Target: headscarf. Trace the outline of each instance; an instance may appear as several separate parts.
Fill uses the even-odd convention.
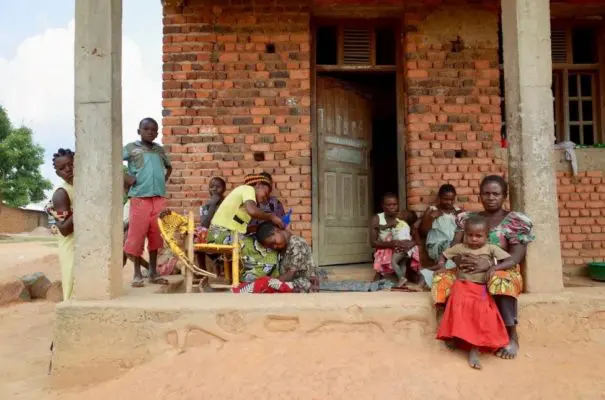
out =
[[[250,174],[245,177],[244,182],[247,185],[253,186],[259,183],[262,183],[267,185],[271,187],[273,185],[272,184],[271,180],[267,178],[267,176],[260,174]]]

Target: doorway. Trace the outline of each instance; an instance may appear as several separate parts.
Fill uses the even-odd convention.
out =
[[[314,249],[320,266],[360,264],[372,262],[372,251],[369,241],[369,222],[372,215],[380,211],[382,196],[388,192],[402,194],[402,173],[405,160],[401,151],[402,135],[398,128],[402,126],[398,105],[401,98],[400,81],[397,71],[398,50],[395,39],[398,31],[392,24],[367,21],[337,21],[322,22],[315,27],[314,66],[314,148],[313,167],[314,181]]]
[[[371,136],[369,156],[369,162],[371,178],[371,194],[370,198],[371,204],[370,209],[372,214],[381,212],[381,203],[383,195],[387,193],[399,194],[398,172],[397,135],[396,78],[395,73],[349,72],[326,72],[317,74],[319,79],[323,77],[336,79],[356,89],[370,101],[370,113],[369,118],[371,126]]]
[[[372,250],[369,244],[369,220],[374,213],[380,212],[382,196],[386,193],[398,193],[398,160],[396,82],[395,73],[347,72],[326,72],[317,74],[317,118],[319,187],[320,233],[320,265],[331,265],[363,263],[372,261]]]

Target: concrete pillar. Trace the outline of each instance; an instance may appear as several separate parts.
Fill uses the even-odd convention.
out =
[[[556,292],[563,288],[560,242],[556,178],[553,160],[554,154],[554,130],[552,82],[552,67],[550,37],[550,0],[501,0],[502,18],[507,136],[509,144],[509,175],[512,208],[527,214],[533,219],[537,240],[529,246],[525,266],[525,287],[528,292]]]
[[[73,297],[78,300],[108,299],[119,296],[122,289],[122,196],[123,192],[122,173],[122,126],[121,103],[122,0],[76,0],[75,6],[75,119],[76,139],[75,184],[76,195],[74,212],[75,218],[75,284]]]

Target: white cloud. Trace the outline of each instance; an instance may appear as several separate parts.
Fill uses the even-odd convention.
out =
[[[13,59],[0,59],[0,104],[5,107],[14,125],[26,125],[33,129],[36,141],[44,147],[46,152],[43,172],[46,177],[57,183],[51,161],[52,154],[59,147],[74,148],[74,119],[73,102],[74,80],[73,62],[74,42],[74,24],[73,19],[67,27],[48,29],[42,33],[25,39],[18,47]],[[125,36],[123,40],[122,74],[123,88],[123,133],[124,143],[136,139],[136,128],[140,119],[149,116],[161,121],[161,33],[147,43],[138,44]],[[145,59],[155,59],[158,63],[144,64]],[[149,53],[152,53],[158,57],[149,57]]]

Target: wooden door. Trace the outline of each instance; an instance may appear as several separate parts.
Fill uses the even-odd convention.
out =
[[[371,206],[371,178],[370,156],[372,132],[371,99],[363,95],[361,91],[346,83],[335,78],[317,77],[317,107],[319,220],[319,265],[331,265],[369,262],[372,258],[368,228]]]

